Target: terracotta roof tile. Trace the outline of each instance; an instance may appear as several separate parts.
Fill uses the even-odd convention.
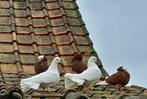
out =
[[[5,44],[1,43],[3,44],[0,43],[0,52],[5,53],[10,52],[8,53],[12,53],[13,52],[13,48],[12,44],[7,43],[9,44]]]
[[[10,5],[9,1],[0,1],[0,8],[9,8],[10,6]]]
[[[12,42],[12,36],[13,35],[9,34],[4,33],[6,34],[1,33],[0,36],[1,40],[0,38],[0,42],[6,42],[4,43],[8,42],[6,43],[11,42]]]
[[[29,35],[17,35],[17,37],[18,43],[23,44],[32,44],[33,42],[32,37]]]
[[[0,20],[1,24],[0,22],[0,25],[10,25],[10,17],[1,17]]]
[[[15,62],[15,58],[13,54],[9,53],[11,54],[0,54],[0,62],[3,63],[14,63]]]
[[[6,33],[4,32],[9,33],[10,33],[10,27],[8,26],[0,26],[0,31],[1,29],[0,33]]]
[[[16,18],[17,17],[23,17],[21,18],[26,17],[27,17],[27,13],[26,10],[14,10]]]
[[[34,55],[30,55],[22,54],[20,55],[21,63],[24,64],[34,64],[35,62],[35,56]]]
[[[28,19],[24,18],[15,18],[16,24],[18,26],[28,26],[29,24],[29,23]]]
[[[46,3],[47,7],[48,10],[52,10],[60,8],[60,6],[58,2],[48,2]],[[53,0],[55,1],[57,0]],[[48,0],[49,1],[51,0]],[[46,1],[47,1],[47,0],[46,0]]]
[[[53,87],[50,93],[44,92],[41,88],[29,94],[25,94],[26,99],[40,99],[43,95],[46,99],[50,98],[53,99],[57,98],[58,99],[65,93],[64,83],[64,79],[63,74],[66,72],[73,72],[70,65],[74,54],[78,52],[83,54],[83,61],[86,65],[88,59],[91,55],[95,55],[98,57],[93,47],[93,44],[89,37],[89,34],[87,30],[80,14],[75,0],[0,0],[0,59],[0,93],[3,92],[5,93],[9,87],[13,87],[15,86],[19,87],[20,79],[28,77],[35,75],[34,66],[35,61],[36,63],[38,55],[46,55],[48,60],[48,64],[50,64],[55,55],[61,58],[63,64],[58,66],[61,77],[61,81]],[[139,95],[145,93],[146,93],[145,89],[132,88],[128,87],[128,90],[123,92],[118,91],[114,88],[106,86],[94,87],[91,89],[86,86],[84,90],[80,92],[85,94],[93,99],[101,98],[107,97],[111,99],[111,97],[126,93],[135,95]],[[105,75],[107,74],[101,66],[102,71]],[[98,65],[102,65],[99,59]]]
[[[10,10],[8,9],[0,9],[0,16],[9,16],[10,14]]]

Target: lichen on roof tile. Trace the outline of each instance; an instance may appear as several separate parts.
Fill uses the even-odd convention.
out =
[[[0,23],[1,21],[0,25],[10,25],[10,17],[0,17]]]
[[[0,8],[9,8],[10,6],[10,5],[9,1],[0,1]]]
[[[3,63],[14,63],[15,62],[15,58],[13,54],[9,53],[10,54],[0,54],[0,62]]]
[[[14,10],[16,18],[17,17],[27,17],[27,13],[26,10]]]
[[[17,37],[18,43],[23,44],[32,44],[33,42],[31,35],[17,35]]]
[[[0,33],[0,42],[2,43],[3,42],[7,43],[10,42],[8,43],[12,42],[12,35],[10,34],[5,34],[7,33],[4,34]]]
[[[58,2],[48,2],[46,3],[47,7],[48,10],[52,10],[60,8],[60,6]]]

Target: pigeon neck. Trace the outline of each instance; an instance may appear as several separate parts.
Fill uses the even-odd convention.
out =
[[[57,66],[58,64],[53,60],[48,69],[48,70],[52,70],[56,71],[57,70]]]
[[[96,63],[92,61],[88,61],[88,68],[94,66],[95,64]]]

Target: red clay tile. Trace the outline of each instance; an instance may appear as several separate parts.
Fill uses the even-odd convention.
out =
[[[8,9],[0,9],[0,16],[9,16],[10,14],[10,10]]]
[[[45,20],[43,19],[32,19],[33,23],[33,26],[36,27],[45,27],[47,24]]]
[[[34,55],[21,54],[20,55],[21,63],[24,64],[34,64],[35,63],[35,59]]]
[[[13,52],[13,48],[12,44],[6,44],[0,43],[0,52],[5,53],[7,52],[12,53]]]
[[[41,3],[39,2],[33,2],[35,3],[30,3],[30,9],[37,10],[41,10],[43,8]]]
[[[36,35],[36,38],[37,44],[42,45],[52,45],[50,44],[55,43],[53,39],[52,35]]]
[[[73,36],[76,42],[76,44],[86,45],[90,45],[89,42],[88,42],[86,37],[84,36]]]
[[[22,1],[23,2],[19,1],[21,2],[14,2],[14,8],[17,9],[26,9],[27,7],[27,3]]]
[[[48,3],[47,1],[46,6],[47,4],[47,9],[50,10],[56,9],[60,8],[60,6],[58,2],[52,2]]]
[[[27,17],[27,15],[26,10],[14,10],[16,18],[17,17]]]
[[[70,28],[72,32],[72,34],[77,35],[85,35],[85,33],[82,27],[80,26],[70,26]]]
[[[34,28],[34,33],[37,34],[41,34],[39,35],[44,34],[48,34],[49,32],[49,30],[45,27],[41,27],[43,28]]]
[[[0,26],[0,31],[1,29],[0,33],[10,33],[10,27],[8,26]]]
[[[51,19],[50,22],[51,20],[51,25],[54,26],[63,26],[65,23],[63,18],[59,18],[57,19]]]
[[[34,67],[34,65],[22,65],[23,70],[25,74],[35,74]]]
[[[0,8],[9,8],[10,6],[9,1],[0,1]]]
[[[32,37],[29,35],[17,35],[17,37],[18,43],[23,44],[32,44],[33,42]]]
[[[61,26],[59,27],[54,27],[52,28],[54,35],[66,34],[68,32],[68,28],[67,30],[66,26]]]
[[[72,42],[72,38],[69,38],[71,37],[67,34],[68,35],[60,35],[54,36],[54,37],[56,41],[57,46],[58,45],[62,45],[69,44]]]
[[[52,45],[53,46],[38,46],[39,52],[40,54],[49,55],[47,54],[52,55],[53,55],[59,51],[57,50],[56,46]]]
[[[73,2],[63,2],[63,7],[66,9],[75,9],[75,6]]]
[[[73,55],[74,54],[74,50],[72,46],[68,45],[64,45],[66,46],[58,46],[59,51],[60,55]]]
[[[29,34],[30,32],[29,27],[16,27],[17,33],[24,34]]]
[[[0,24],[3,25],[10,25],[10,17],[0,17]]]
[[[52,10],[48,11],[48,13],[50,18],[57,18],[62,16],[64,14],[58,9],[56,10]]]
[[[0,33],[0,42],[12,42],[12,35],[10,34],[4,34]]]
[[[15,58],[13,54],[0,54],[0,62],[5,63],[14,63],[15,62]]]
[[[32,10],[31,13],[33,18],[40,18],[44,17],[44,15],[43,11],[38,11]]]
[[[24,18],[15,18],[16,24],[18,26],[28,26],[29,24],[28,19]]]
[[[16,65],[14,64],[1,64],[0,66],[2,74],[3,73],[17,73]]]
[[[21,53],[29,53],[27,54],[31,53],[34,53],[33,47],[31,46],[22,45],[18,45],[19,51]]]

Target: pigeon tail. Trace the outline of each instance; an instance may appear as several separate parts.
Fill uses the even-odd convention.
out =
[[[20,84],[21,88],[23,92],[26,92],[32,88],[34,89],[38,89],[40,85],[40,83],[35,83],[30,81],[26,81],[26,83],[23,78]]]
[[[107,85],[109,84],[105,81],[101,81],[103,82],[96,83],[96,85]]]

